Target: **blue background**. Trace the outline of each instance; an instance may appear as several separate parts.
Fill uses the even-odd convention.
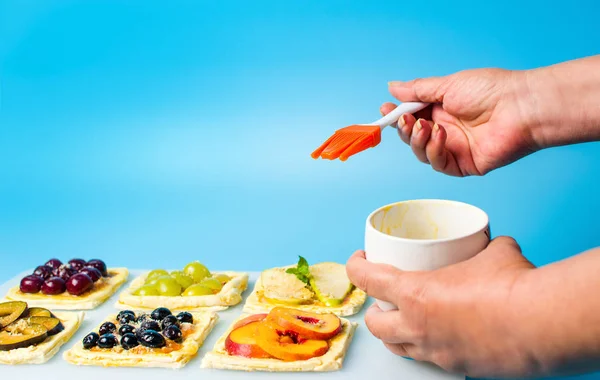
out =
[[[385,131],[381,145],[344,163],[312,160],[308,154],[337,127],[378,119],[380,103],[391,100],[386,82],[486,66],[526,69],[600,53],[599,6],[593,0],[550,3],[546,1],[461,2],[343,1],[10,1],[0,1],[0,281],[50,258],[101,257],[113,266],[175,268],[197,259],[216,269],[257,270],[293,262],[300,253],[310,261],[335,260],[342,262],[355,250],[362,247],[364,221],[368,213],[382,204],[413,198],[445,198],[465,201],[481,207],[489,213],[494,234],[514,235],[531,261],[540,266],[600,245],[598,233],[600,154],[597,143],[549,149],[481,178],[451,179],[418,162],[390,129]]]

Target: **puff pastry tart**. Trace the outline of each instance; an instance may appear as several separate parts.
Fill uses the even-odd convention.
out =
[[[316,264],[309,266],[305,259],[301,257],[297,266],[289,266],[269,269],[262,272],[252,292],[247,299],[243,309],[244,313],[265,313],[277,306],[283,306],[292,307],[300,310],[321,313],[331,313],[341,316],[348,316],[356,314],[362,309],[367,297],[366,293],[351,284],[346,274],[345,265],[328,262]]]
[[[83,340],[64,353],[63,358],[70,363],[78,365],[88,365],[110,367],[160,367],[177,369],[186,365],[195,355],[218,320],[217,314],[213,312],[192,313],[184,312],[173,315],[169,309],[162,307],[154,310],[151,314],[137,313],[127,310],[110,316],[93,332],[84,337]]]
[[[172,310],[201,311],[221,311],[242,301],[242,293],[246,290],[248,283],[248,274],[237,272],[218,272],[212,273],[204,266],[198,262],[191,262],[181,271],[174,271],[170,272],[158,269],[142,275],[137,278],[131,283],[130,287],[121,293],[115,307],[122,309],[131,308],[145,310],[151,310],[162,305]]]
[[[29,308],[25,302],[17,301],[8,301],[0,304],[0,363],[9,365],[26,364],[41,364],[46,362],[58,352],[61,346],[71,338],[80,326],[84,316],[83,312],[51,312],[47,309],[37,308]]]
[[[57,259],[51,259],[44,265],[38,266],[31,275],[24,277],[18,286],[11,288],[6,295],[7,299],[27,302],[31,306],[64,310],[87,310],[96,308],[110,298],[127,279],[129,271],[125,268],[106,268],[106,264],[100,260],[88,260],[74,259],[64,264]]]
[[[246,371],[290,372],[318,372],[333,371],[341,369],[357,324],[331,313],[325,314],[313,313],[290,308],[275,307],[267,314],[243,314],[217,342],[212,351],[206,354],[201,363],[202,368],[211,368]]]

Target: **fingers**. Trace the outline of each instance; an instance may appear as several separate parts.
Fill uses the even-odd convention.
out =
[[[373,263],[366,260],[365,252],[361,250],[354,253],[347,262],[346,268],[347,274],[350,280],[355,286],[364,291],[369,295],[377,299],[389,302],[394,302],[395,295],[395,290],[401,278],[405,273],[389,265]]]
[[[445,150],[445,146],[447,135],[445,129],[437,124],[434,124],[432,128],[431,136],[425,148],[425,154],[429,163],[430,163],[433,169],[437,171],[443,172],[446,167],[447,163],[447,154]]]
[[[402,102],[411,102],[418,101],[428,103],[442,103],[446,88],[449,81],[448,77],[431,77],[429,78],[417,79],[406,82],[390,82],[388,86],[391,94]]]
[[[410,144],[414,154],[421,162],[425,163],[429,163],[425,150],[427,144],[431,135],[431,124],[427,121],[423,119],[418,119],[414,125],[410,141]]]
[[[365,323],[372,335],[386,343],[390,343],[394,344],[412,342],[412,335],[409,330],[408,325],[403,316],[402,312],[398,310],[386,311],[381,310],[378,305],[374,304],[367,311],[365,315]]]
[[[410,142],[413,129],[416,120],[414,116],[410,114],[403,114],[400,118],[398,122],[398,126],[397,130],[400,137],[402,141],[409,145],[410,145]]]

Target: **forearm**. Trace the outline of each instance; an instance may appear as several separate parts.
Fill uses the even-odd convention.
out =
[[[535,359],[531,369],[542,375],[551,374],[566,374],[575,370],[582,371],[600,369],[600,247],[566,260],[533,270],[522,276],[514,287],[511,300],[511,318],[523,346],[532,348],[530,354]]]
[[[527,87],[528,96],[524,101],[523,107],[533,112],[527,112],[530,116],[528,123],[531,129],[531,134],[539,149],[556,146],[600,140],[600,55],[598,55],[525,72],[526,79],[523,84]]]

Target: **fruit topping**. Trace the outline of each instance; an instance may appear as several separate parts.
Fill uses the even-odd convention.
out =
[[[224,274],[217,274],[212,277],[214,278],[221,282],[223,285],[230,281],[231,279],[230,277]]]
[[[4,331],[0,332],[0,351],[6,351],[38,344],[44,341],[48,335],[47,329],[43,326],[38,324],[28,323],[20,324],[22,323],[17,323],[11,331]]]
[[[87,275],[83,273],[79,273],[72,276],[67,280],[66,285],[67,290],[70,294],[78,296],[90,290],[93,286],[93,282],[91,278]]]
[[[68,266],[63,265],[60,268],[53,270],[53,275],[62,279],[66,282],[74,275],[78,272]]]
[[[129,310],[126,310],[119,312],[117,316],[117,321],[121,324],[127,324],[136,321],[136,317],[134,312]]]
[[[193,285],[194,281],[192,278],[182,273],[171,273],[171,277],[175,279],[175,280],[180,286],[182,290],[186,289],[187,288],[192,285]]]
[[[133,292],[133,295],[140,296],[156,296],[160,295],[160,294],[156,288],[157,287],[155,287],[151,285],[144,285]]]
[[[44,326],[47,330],[47,336],[51,336],[55,335],[64,330],[64,326],[58,318],[49,317],[41,316],[31,316],[28,321],[32,324],[38,324]]]
[[[54,316],[48,309],[37,307],[32,307],[27,310],[27,316],[31,317],[36,316],[50,317],[54,317]]]
[[[193,323],[193,317],[191,313],[187,312],[180,312],[176,317],[180,323]]]
[[[157,269],[149,272],[146,278],[146,282],[149,282],[159,277],[163,276],[167,276],[170,274],[165,270],[161,269]]]
[[[54,270],[57,270],[62,264],[63,263],[59,260],[55,258],[51,259],[45,264],[45,265],[49,267]]]
[[[66,286],[65,282],[62,278],[58,277],[49,277],[44,283],[41,288],[41,292],[46,295],[56,295],[65,292]]]
[[[154,320],[161,321],[165,318],[170,315],[172,315],[171,311],[169,309],[162,307],[156,308],[158,309],[153,310],[151,314],[151,318]]]
[[[50,266],[42,265],[44,266],[39,266],[34,270],[33,275],[35,275],[44,278],[42,279],[46,279],[52,276],[52,274],[53,268],[49,267]]]
[[[25,277],[21,280],[19,288],[21,292],[26,293],[38,293],[41,289],[44,282],[44,278],[36,275],[30,275]]]
[[[114,323],[110,322],[105,322],[100,326],[99,330],[99,334],[102,336],[106,334],[113,333],[117,330],[116,326]]]
[[[262,272],[260,277],[264,294],[267,299],[292,305],[306,303],[312,301],[314,294],[307,284],[299,279],[296,275],[289,273],[283,268],[274,268]]]
[[[253,314],[243,319],[238,321],[233,327],[233,329],[236,329],[245,325],[255,322],[264,320],[267,316],[267,314]]]
[[[86,266],[86,262],[85,260],[76,258],[69,261],[68,263],[71,268],[76,271],[80,271],[82,269]]]
[[[216,293],[220,291],[222,289],[223,285],[220,281],[214,278],[206,278],[200,282],[200,285],[204,286],[208,288],[212,291]]]
[[[145,313],[139,313],[141,314],[137,315],[136,322],[141,324],[142,323],[147,320],[149,320],[151,319],[149,315]]]
[[[272,356],[281,360],[290,361],[307,360],[311,358],[321,356],[327,352],[329,348],[327,340],[306,339],[300,336],[297,331],[289,330],[283,330],[280,326],[268,321],[258,323],[258,332],[257,343],[260,348]]]
[[[194,284],[187,288],[182,294],[182,296],[186,297],[191,296],[198,296],[211,295],[213,294],[212,290],[202,285],[198,284]]]
[[[194,280],[197,284],[205,278],[210,276],[210,272],[204,265],[197,261],[189,263],[185,266],[183,272]]]
[[[173,277],[169,276],[162,276],[157,279],[155,286],[160,296],[176,296],[180,295],[182,290],[181,286]]]
[[[20,318],[25,315],[27,308],[27,303],[19,301],[8,302],[0,303],[0,328],[3,328],[18,320]]]
[[[169,315],[163,319],[161,323],[162,328],[163,330],[167,327],[172,325],[179,326],[179,323],[178,318],[172,315]]]
[[[225,350],[231,355],[253,358],[271,358],[271,356],[260,347],[257,342],[258,336],[258,327],[260,324],[260,320],[253,320],[243,324],[238,323],[232,331],[227,337],[225,341]],[[247,318],[243,321],[249,320]]]
[[[163,331],[163,335],[167,338],[176,342],[180,342],[183,340],[182,337],[182,332],[180,328],[176,325],[168,325]]]
[[[166,344],[165,338],[158,332],[154,330],[146,330],[138,336],[139,343],[143,346],[151,348],[157,348],[164,347]]]
[[[126,334],[131,334],[135,333],[135,329],[132,325],[126,324],[124,324],[120,326],[118,331],[119,335],[123,336]]]
[[[282,327],[285,330],[295,331],[307,339],[313,339],[326,340],[331,338],[338,334],[341,330],[342,326],[340,318],[333,314],[320,314],[281,307],[275,307],[270,312],[267,319]]]
[[[83,347],[86,349],[90,349],[96,346],[97,345],[100,338],[98,334],[94,332],[92,332],[85,336],[82,341]]]
[[[105,263],[101,260],[96,259],[92,259],[87,262],[86,266],[94,267],[100,271],[103,277],[107,277],[108,276],[107,267]]]
[[[158,322],[154,320],[147,320],[143,322],[142,323],[138,330],[141,334],[144,331],[148,330],[161,331],[161,328]]]
[[[120,342],[122,347],[126,350],[132,349],[133,348],[139,345],[139,342],[135,334],[131,333],[127,333],[122,335],[121,342]]]
[[[101,335],[98,341],[98,347],[106,349],[109,349],[114,347],[118,345],[118,341],[114,334],[109,333],[107,334]]]
[[[83,267],[79,272],[79,273],[84,274],[88,276],[92,279],[93,282],[97,282],[102,276],[101,272],[97,269],[93,267]]]
[[[317,298],[327,306],[332,307],[339,306],[354,288],[354,286],[347,277],[345,265],[336,263],[321,263],[310,266],[310,270],[311,276],[309,284],[314,291]]]

